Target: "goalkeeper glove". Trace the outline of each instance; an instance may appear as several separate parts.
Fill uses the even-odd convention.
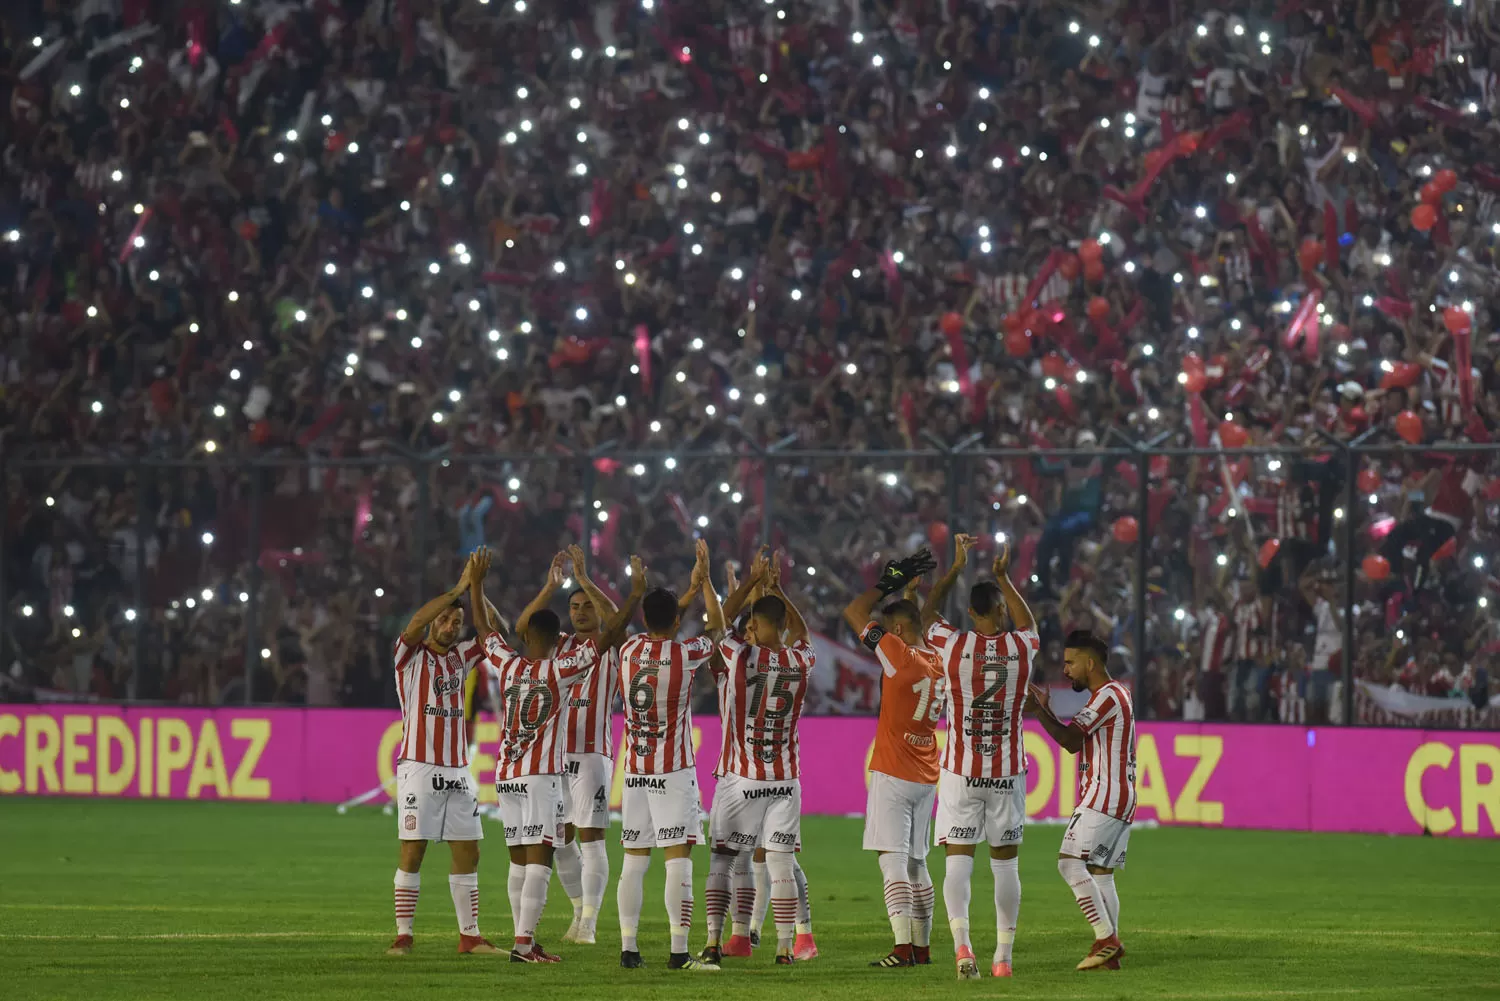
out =
[[[889,561],[885,566],[876,587],[884,596],[903,590],[909,582],[920,577],[935,567],[936,563],[929,551],[924,549],[900,561]]]

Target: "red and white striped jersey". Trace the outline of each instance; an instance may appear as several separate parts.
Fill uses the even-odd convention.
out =
[[[654,639],[642,633],[628,638],[620,649],[620,676],[625,708],[625,771],[632,774],[661,774],[693,767],[691,697],[694,674],[714,655],[714,642],[706,635],[687,641]]]
[[[816,661],[813,647],[804,641],[776,650],[747,644],[733,637],[722,640],[717,647],[726,665],[719,687],[721,716],[724,722],[723,740],[728,751],[722,762],[725,772],[752,779],[778,781],[799,777],[799,722],[808,686],[808,676]]]
[[[1202,647],[1199,669],[1204,672],[1215,672],[1222,671],[1232,636],[1232,629],[1228,617],[1221,612],[1210,608],[1204,610],[1200,618],[1200,640]]]
[[[946,675],[948,735],[941,768],[962,777],[995,778],[1025,774],[1025,757],[1022,741],[1022,711],[1034,657],[1040,649],[1040,635],[1034,630],[1013,631],[992,635],[956,629],[940,616],[928,630],[927,641],[938,650]]]
[[[1127,822],[1133,819],[1136,803],[1136,742],[1133,706],[1129,691],[1119,681],[1110,681],[1092,694],[1087,704],[1070,721],[1086,735],[1083,760],[1080,765],[1079,805]]]
[[[1262,652],[1262,635],[1265,625],[1263,618],[1262,602],[1257,594],[1249,594],[1236,601],[1231,612],[1234,625],[1234,634],[1232,646],[1232,655],[1237,660],[1249,660],[1260,659]]]
[[[466,767],[469,763],[464,711],[464,684],[468,675],[478,664],[484,652],[478,640],[465,641],[440,654],[423,643],[410,644],[399,634],[394,647],[396,686],[403,722],[403,732],[398,759],[449,767]]]
[[[532,775],[561,774],[564,770],[564,743],[560,731],[563,703],[579,684],[584,684],[599,662],[598,649],[592,640],[577,641],[565,653],[560,649],[551,657],[533,661],[519,654],[493,633],[484,640],[490,670],[496,675],[499,693],[497,704],[502,730],[496,765],[496,782]]]
[[[610,724],[614,697],[618,689],[617,651],[611,649],[603,652],[597,667],[589,679],[576,687],[564,705],[560,726],[563,734],[565,754],[599,753],[609,757],[612,752]],[[574,634],[565,634],[559,643],[558,656],[565,655],[585,641]]]

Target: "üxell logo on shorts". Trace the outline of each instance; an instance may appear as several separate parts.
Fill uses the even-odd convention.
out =
[[[432,778],[432,788],[434,792],[466,791],[468,787],[466,779],[447,779],[435,774]]]

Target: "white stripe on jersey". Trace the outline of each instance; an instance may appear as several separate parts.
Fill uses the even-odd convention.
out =
[[[402,717],[403,732],[398,759],[449,767],[465,767],[469,763],[464,711],[464,681],[484,653],[477,640],[468,640],[440,655],[424,643],[410,644],[399,634],[394,647],[396,686]]]
[[[928,630],[927,639],[941,656],[947,680],[947,707],[948,735],[941,768],[963,777],[994,778],[1023,774],[1026,768],[1020,720],[1034,657],[1040,647],[1039,634],[1033,630],[1015,631],[992,635],[956,629],[940,617]]]
[[[757,780],[781,781],[799,777],[799,721],[808,685],[808,675],[815,663],[814,649],[805,641],[777,650],[748,645],[735,638],[726,638],[717,646],[727,668],[720,685],[720,711],[725,724],[723,738],[727,753],[722,763],[726,772]]]
[[[485,652],[499,692],[497,707],[502,729],[500,746],[496,759],[496,782],[532,775],[562,774],[564,767],[564,744],[560,732],[563,703],[576,685],[585,684],[599,661],[597,648],[591,639],[578,641],[565,653],[535,661],[520,655],[494,633],[485,638]]]
[[[625,771],[634,774],[662,774],[693,767],[695,760],[692,739],[691,697],[694,674],[714,654],[715,646],[706,635],[687,641],[655,639],[640,633],[627,639],[620,649],[620,677],[625,709]]]
[[[1080,805],[1127,822],[1132,821],[1136,803],[1135,725],[1132,700],[1129,692],[1119,681],[1110,681],[1092,694],[1086,706],[1075,715],[1070,724],[1079,728],[1086,736],[1083,760],[1080,764]]]
[[[611,720],[614,697],[618,690],[617,653],[612,649],[604,652],[599,664],[588,680],[577,687],[564,706],[560,727],[563,734],[565,752],[570,754],[597,753],[612,757]],[[565,655],[582,642],[577,635],[563,636],[558,649],[558,656]]]

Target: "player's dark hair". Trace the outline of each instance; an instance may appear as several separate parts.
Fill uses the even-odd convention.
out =
[[[538,641],[540,645],[547,646],[556,643],[561,633],[561,623],[558,615],[550,609],[541,609],[533,614],[528,621],[527,629],[533,639]]]
[[[672,630],[676,624],[680,615],[677,595],[668,588],[657,587],[648,592],[640,602],[646,626],[652,632],[667,632]]]
[[[1068,634],[1065,640],[1065,649],[1075,649],[1085,651],[1093,657],[1101,667],[1107,665],[1108,655],[1108,647],[1106,643],[1088,630],[1074,630]]]
[[[982,581],[973,585],[970,590],[969,604],[971,610],[975,615],[986,616],[992,616],[1001,608],[1003,600],[1003,593],[998,583],[991,581]]]
[[[907,599],[899,599],[885,605],[881,613],[888,621],[893,618],[901,619],[916,627],[920,627],[921,619],[921,612],[916,603]]]
[[[753,603],[751,610],[752,616],[763,620],[778,628],[784,628],[787,620],[787,614],[785,602],[776,595],[765,595]]]

